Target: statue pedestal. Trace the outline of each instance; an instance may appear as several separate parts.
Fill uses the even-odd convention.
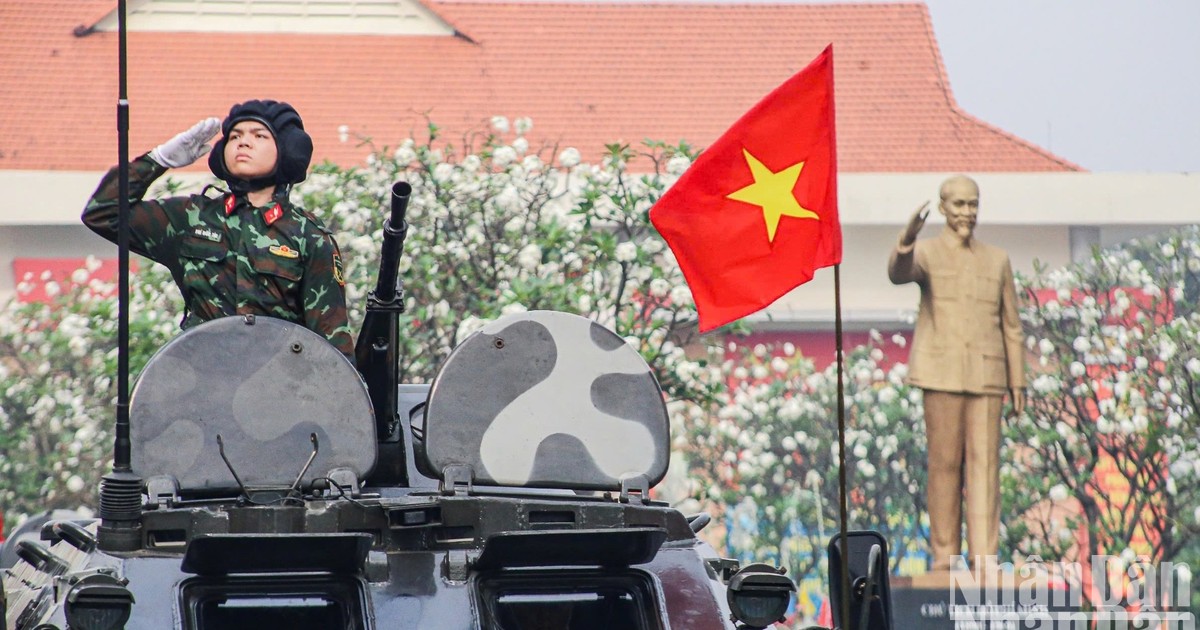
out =
[[[896,628],[917,628],[931,630],[1087,630],[1090,614],[1083,612],[1077,586],[1073,591],[1059,580],[1043,575],[1026,576],[995,568],[982,571],[937,571],[918,576],[890,578],[894,624]]]

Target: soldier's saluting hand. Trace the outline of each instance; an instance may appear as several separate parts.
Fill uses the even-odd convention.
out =
[[[209,152],[212,148],[209,144],[221,128],[220,120],[215,117],[209,117],[198,122],[189,129],[178,134],[166,142],[151,150],[149,156],[161,165],[171,168],[178,168],[190,165]]]

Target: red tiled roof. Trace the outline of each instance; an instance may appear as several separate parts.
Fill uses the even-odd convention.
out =
[[[366,149],[338,141],[339,124],[389,146],[424,126],[424,114],[452,135],[481,128],[492,115],[531,116],[535,126],[530,141],[556,141],[576,147],[594,160],[607,142],[652,139],[706,146],[761,97],[804,66],[831,41],[835,46],[839,167],[848,172],[1037,171],[1080,170],[1076,165],[961,112],[953,100],[924,4],[547,3],[549,2],[434,1],[427,4],[463,33],[463,37],[133,32],[129,33],[129,95],[132,109],[131,152],[136,155],[207,115],[224,115],[230,104],[253,97],[291,101],[302,114],[316,146],[316,156],[345,164],[360,163]],[[115,4],[110,0],[40,0],[0,3],[0,169],[102,170],[116,158],[117,33],[72,34],[78,25],[88,26]]]

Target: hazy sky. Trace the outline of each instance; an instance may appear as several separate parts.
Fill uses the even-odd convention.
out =
[[[1200,0],[926,0],[955,97],[964,111],[1048,149],[1092,171],[1200,172]]]

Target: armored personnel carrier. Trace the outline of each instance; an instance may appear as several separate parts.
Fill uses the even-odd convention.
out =
[[[453,351],[429,385],[397,384],[395,344],[403,301],[395,270],[404,236],[403,201],[397,201],[385,232],[380,277],[357,341],[356,366],[311,330],[275,319],[249,316],[220,319],[190,329],[160,349],[141,373],[129,403],[129,470],[105,478],[99,520],[49,519],[35,541],[14,536],[10,543],[19,561],[3,575],[3,617],[12,630],[209,629],[589,629],[698,630],[765,627],[782,618],[795,587],[781,569],[720,558],[696,536],[709,517],[685,515],[649,495],[667,471],[669,434],[662,393],[646,362],[616,334],[583,317],[557,312],[532,312],[503,318],[477,331]],[[396,185],[395,199],[407,198],[407,184]]]

